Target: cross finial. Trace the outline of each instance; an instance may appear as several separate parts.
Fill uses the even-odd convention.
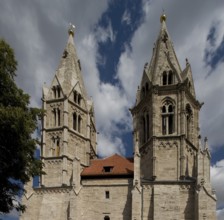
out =
[[[166,17],[164,9],[163,8],[163,12],[160,18],[160,21],[161,23],[166,21]]]
[[[69,32],[69,36],[70,34],[74,37],[75,28],[75,24],[74,26],[71,22],[69,25],[68,34]]]

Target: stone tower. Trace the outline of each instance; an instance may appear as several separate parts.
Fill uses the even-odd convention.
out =
[[[161,19],[161,26],[158,38],[153,49],[153,53],[150,63],[146,63],[144,69],[140,86],[137,91],[136,100],[136,104],[131,110],[133,118],[134,140],[135,149],[139,149],[140,155],[140,164],[139,168],[140,176],[138,175],[134,181],[139,182],[141,179],[141,195],[139,188],[133,191],[133,198],[132,205],[137,205],[134,209],[136,213],[131,219],[139,219],[140,211],[137,213],[139,201],[142,196],[149,199],[143,200],[142,208],[143,210],[143,219],[215,219],[215,198],[211,189],[209,173],[210,166],[209,165],[210,157],[207,147],[201,147],[201,142],[199,132],[199,112],[202,105],[196,98],[193,79],[190,64],[186,58],[186,68],[182,71],[176,56],[166,25],[166,16],[162,14]],[[199,189],[204,183],[205,178],[207,184],[202,193]],[[135,163],[139,161],[139,157],[135,156]],[[202,169],[207,171],[203,174]],[[203,198],[204,193],[208,195]],[[209,208],[211,212],[206,211]],[[137,170],[138,167],[134,164]]]
[[[73,183],[80,174],[81,173],[74,173],[73,166],[74,159],[78,161],[81,166],[88,166],[91,158],[95,158],[96,154],[96,132],[94,116],[93,102],[87,98],[87,94],[85,89],[81,71],[81,65],[80,61],[77,57],[73,39],[74,33],[74,26],[71,25],[69,32],[69,38],[61,59],[60,64],[53,79],[51,86],[49,88],[45,86],[43,88],[43,109],[45,112],[42,124],[42,153],[41,157],[45,165],[44,170],[47,173],[41,177],[41,185],[46,186],[58,186],[75,184]]]

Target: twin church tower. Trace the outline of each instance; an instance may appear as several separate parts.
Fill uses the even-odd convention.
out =
[[[131,111],[133,119],[133,141],[134,151],[133,158],[126,158],[116,154],[103,159],[98,159],[96,147],[97,143],[97,135],[94,114],[93,101],[88,98],[81,72],[81,63],[77,56],[73,39],[74,35],[74,27],[69,28],[69,38],[58,68],[50,87],[43,86],[43,108],[45,112],[42,124],[42,135],[41,158],[45,165],[44,170],[46,174],[40,177],[40,185],[34,189],[31,185],[26,185],[26,193],[23,198],[23,202],[27,207],[26,212],[19,219],[26,220],[44,220],[48,219],[63,220],[156,220],[164,219],[169,220],[216,220],[216,198],[210,184],[210,155],[206,140],[202,142],[199,132],[199,112],[202,105],[196,98],[193,79],[190,65],[186,59],[186,68],[181,71],[166,25],[166,16],[162,14],[160,32],[154,47],[151,61],[145,65],[141,82],[136,95],[136,102]]]

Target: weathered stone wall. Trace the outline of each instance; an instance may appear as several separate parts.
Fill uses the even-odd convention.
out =
[[[54,188],[56,189],[40,189],[34,190],[32,194],[27,198],[28,197],[23,197],[23,202],[27,207],[25,214],[21,214],[20,220],[45,220],[49,219],[58,220],[66,220],[68,219],[69,197],[69,190],[64,189],[60,189]]]
[[[193,188],[188,185],[169,184],[160,184],[158,185],[154,185],[153,190],[153,215],[155,220],[157,219],[176,220],[195,220],[194,213],[194,192]]]
[[[79,196],[81,200],[81,204],[80,211],[81,212],[79,220],[96,219],[104,219],[105,216],[109,216],[110,219],[123,220],[131,220],[131,209],[132,199],[131,201],[132,179],[101,179],[103,180],[97,179],[99,180],[86,180],[82,181],[83,187],[81,191]],[[106,191],[110,192],[109,193],[109,198],[106,198]]]

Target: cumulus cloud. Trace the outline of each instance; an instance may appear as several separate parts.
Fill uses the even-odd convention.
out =
[[[116,35],[113,31],[112,24],[111,26],[111,22],[109,19],[107,27],[97,26],[96,29],[95,33],[97,41],[99,42],[106,43],[107,40],[111,40],[109,41],[114,42],[116,39]]]
[[[83,71],[85,80],[85,85],[88,90],[88,92],[93,98],[94,102],[97,125],[98,131],[101,133],[98,137],[98,154],[101,156],[105,156],[110,155],[114,153],[125,154],[124,145],[121,138],[122,133],[129,129],[130,119],[127,106],[128,106],[128,101],[126,96],[119,86],[106,83],[100,82],[99,73],[97,67],[97,58],[98,38],[96,33],[92,32],[82,39],[81,43],[78,45],[79,55],[81,57],[88,57],[88,62],[82,62]],[[123,128],[120,127],[121,124],[124,124]]]
[[[224,207],[224,190],[223,186],[224,180],[224,159],[217,162],[216,163],[216,164],[211,167],[211,179],[213,188],[216,190],[216,195],[218,200],[217,204],[217,208],[219,209],[223,209]]]
[[[223,220],[224,218],[224,209],[219,209],[221,210],[217,210],[217,220]]]

